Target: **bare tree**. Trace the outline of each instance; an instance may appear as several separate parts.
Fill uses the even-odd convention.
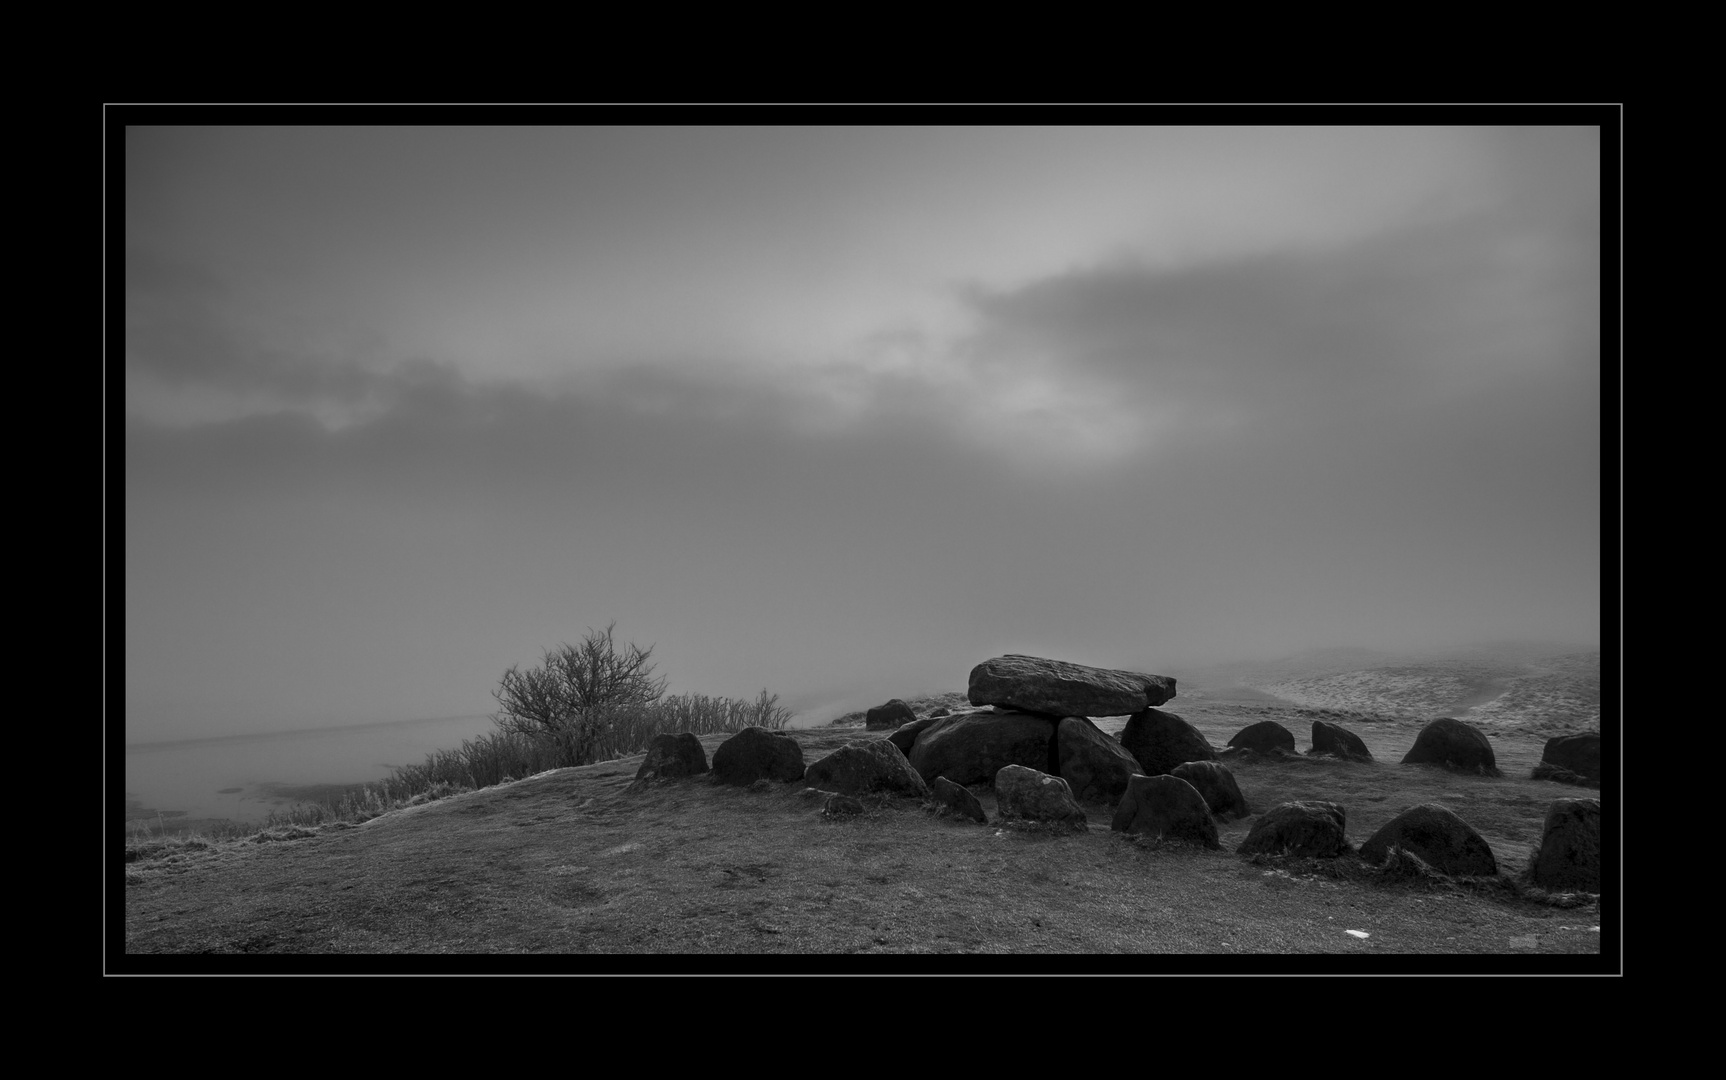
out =
[[[543,664],[525,671],[513,665],[503,676],[494,694],[501,708],[493,719],[503,730],[570,741],[582,759],[591,761],[591,749],[607,723],[605,710],[654,704],[665,692],[666,679],[653,676],[652,645],[645,650],[632,643],[619,650],[613,639],[615,620],[602,631],[590,630],[579,645],[564,644],[546,651]]]

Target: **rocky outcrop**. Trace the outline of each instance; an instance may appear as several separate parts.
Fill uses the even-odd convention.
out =
[[[665,733],[653,736],[646,755],[635,777],[638,782],[651,777],[666,778],[679,778],[706,773],[709,769],[707,756],[697,736],[689,731],[677,734]]]
[[[973,705],[991,705],[1004,709],[1037,713],[1053,717],[1125,715],[1163,703],[1175,696],[1175,679],[1129,671],[1096,668],[1030,656],[1011,654],[988,660],[973,669],[969,676],[968,697]]]
[[[1323,721],[1315,720],[1312,725],[1311,748],[1308,754],[1327,754],[1355,761],[1372,761],[1372,757],[1364,742],[1356,735],[1343,727]]]
[[[1552,803],[1545,819],[1540,846],[1532,862],[1530,876],[1535,884],[1553,891],[1601,892],[1602,867],[1601,836],[1601,805],[1598,799],[1559,799]]]
[[[1596,731],[1555,737],[1548,740],[1534,778],[1544,778],[1539,767],[1545,765],[1547,776],[1562,778],[1561,773],[1571,773],[1581,781],[1600,782],[1602,773],[1599,735]]]
[[[1201,793],[1214,817],[1233,819],[1249,816],[1251,812],[1232,773],[1225,765],[1210,761],[1190,761],[1175,767],[1168,775],[1185,780]]]
[[[917,719],[913,710],[902,700],[896,698],[868,710],[865,717],[865,730],[891,730]]]
[[[1132,778],[1111,822],[1111,830],[1193,842],[1212,849],[1221,849],[1215,821],[1203,796],[1185,780],[1167,775],[1148,776],[1138,775]]]
[[[804,778],[804,757],[800,745],[788,733],[757,727],[748,727],[725,741],[716,750],[712,759],[712,771],[715,782],[745,787],[761,779],[790,782]]]
[[[1341,805],[1333,802],[1312,800],[1283,803],[1261,816],[1237,850],[1239,854],[1289,855],[1328,858],[1346,853],[1350,849],[1345,837],[1346,813]]]
[[[929,785],[931,794],[935,801],[956,815],[983,824],[987,824],[987,816],[976,796],[967,788],[944,777],[938,777]]]
[[[921,797],[929,795],[927,785],[910,766],[898,748],[885,739],[850,743],[809,765],[803,778],[809,785],[853,796],[876,792]]]
[[[1121,733],[1119,742],[1139,761],[1142,775],[1154,776],[1168,773],[1175,767],[1188,761],[1217,759],[1217,753],[1194,727],[1178,715],[1152,708],[1132,714]]]
[[[1023,713],[979,710],[942,717],[918,733],[909,755],[910,765],[926,783],[941,775],[961,785],[992,782],[996,773],[1007,765],[1021,765],[1043,771],[1058,772],[1058,761],[1054,760],[1055,719]]]
[[[1086,818],[1064,779],[1025,766],[1009,765],[999,770],[993,782],[999,815],[1005,819],[1048,823],[1079,831],[1086,829]]]
[[[1392,846],[1399,847],[1415,855],[1433,869],[1448,875],[1489,876],[1497,874],[1496,860],[1488,844],[1471,826],[1449,809],[1437,804],[1423,804],[1404,811],[1382,827],[1360,847],[1360,856],[1374,865],[1384,863]]]
[[[1457,771],[1493,776],[1501,775],[1496,767],[1494,750],[1483,732],[1469,724],[1453,718],[1442,718],[1431,721],[1419,733],[1413,746],[1402,760],[1402,764],[1433,764]]]
[[[1087,717],[1065,717],[1056,727],[1056,745],[1059,776],[1066,781],[1075,799],[1081,802],[1101,802],[1113,806],[1119,802],[1131,776],[1143,772],[1137,759],[1114,738],[1098,729]]]
[[[1277,751],[1291,754],[1295,752],[1296,742],[1292,732],[1274,720],[1264,720],[1249,726],[1239,732],[1228,741],[1228,746],[1266,754]]]

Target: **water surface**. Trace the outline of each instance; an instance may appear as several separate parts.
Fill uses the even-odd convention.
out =
[[[342,727],[127,745],[125,759],[126,818],[161,818],[168,823],[225,818],[249,823],[262,822],[271,810],[284,808],[323,789],[382,779],[398,766],[422,763],[432,751],[456,749],[464,741],[494,730],[486,716],[388,722]]]

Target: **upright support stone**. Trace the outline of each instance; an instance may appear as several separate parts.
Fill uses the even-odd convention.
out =
[[[1597,892],[1601,890],[1602,866],[1601,833],[1602,813],[1600,800],[1591,799],[1558,799],[1551,804],[1545,821],[1540,845],[1532,866],[1532,876],[1535,883],[1547,889]]]
[[[1601,737],[1597,731],[1553,737],[1546,742],[1540,764],[1564,770],[1588,780],[1599,781],[1602,776],[1601,753]]]
[[[1218,755],[1205,738],[1195,727],[1178,715],[1157,709],[1146,709],[1131,716],[1121,732],[1118,742],[1141,763],[1143,775],[1153,776],[1165,774],[1184,762],[1216,760]]]
[[[761,778],[792,783],[804,777],[805,765],[802,748],[787,732],[751,726],[730,737],[717,748],[711,761],[711,769],[717,782],[737,786],[748,786]]]
[[[1451,875],[1490,876],[1497,874],[1497,861],[1489,845],[1474,828],[1448,808],[1438,804],[1422,804],[1405,810],[1383,826],[1360,847],[1360,856],[1367,862],[1377,865],[1385,863],[1392,845],[1410,851],[1438,872]]]
[[[1056,729],[1056,743],[1060,776],[1067,781],[1076,799],[1082,802],[1093,801],[1114,805],[1119,802],[1131,777],[1143,771],[1137,759],[1115,739],[1100,730],[1087,718],[1073,716],[1062,719]]]
[[[1345,728],[1316,719],[1312,725],[1310,754],[1329,754],[1349,760],[1360,761],[1372,761],[1372,755],[1361,738]]]
[[[1203,795],[1184,780],[1168,775],[1151,776],[1137,775],[1132,778],[1111,820],[1111,830],[1195,842],[1214,850],[1220,848],[1218,829]]]
[[[1485,734],[1475,726],[1454,718],[1440,718],[1430,722],[1420,731],[1413,746],[1402,760],[1402,764],[1433,764],[1457,771],[1472,772],[1495,777],[1501,775],[1497,768],[1493,749]]]
[[[998,810],[1003,819],[1016,819],[1048,823],[1077,831],[1084,831],[1087,826],[1086,816],[1074,798],[1066,781],[1038,770],[1017,765],[1008,765],[999,770],[994,780]]]
[[[653,777],[666,778],[686,777],[706,773],[709,769],[706,753],[697,736],[688,731],[676,734],[664,733],[654,736],[636,776],[637,780]]]
[[[862,742],[849,743],[807,766],[804,777],[808,785],[849,795],[858,795],[879,792],[917,797],[929,795],[927,784],[911,767],[900,750],[884,738]]]
[[[1017,764],[1047,772],[1059,772],[1055,738],[1058,723],[1050,717],[1019,712],[1000,712],[985,709],[948,716],[923,729],[913,744],[909,757],[910,765],[927,783],[942,775],[959,784],[989,783],[1003,766]]]

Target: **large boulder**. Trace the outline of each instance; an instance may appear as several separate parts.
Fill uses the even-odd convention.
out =
[[[1541,764],[1573,773],[1588,780],[1599,781],[1602,775],[1600,749],[1601,737],[1596,731],[1555,737],[1548,740],[1543,751]]]
[[[886,730],[893,729],[917,719],[913,710],[902,700],[896,698],[868,710],[865,717],[865,730]]]
[[[932,714],[930,717],[914,720],[899,727],[888,735],[887,739],[896,746],[908,757],[916,740],[922,732],[941,718]]]
[[[849,743],[808,766],[804,778],[809,785],[852,796],[876,792],[922,797],[929,794],[926,783],[911,767],[897,747],[886,740]]]
[[[1004,819],[1045,822],[1081,831],[1086,828],[1086,818],[1064,779],[1025,766],[1009,765],[999,770],[993,782],[999,814]]]
[[[1296,742],[1292,733],[1287,728],[1273,720],[1264,720],[1244,728],[1228,741],[1228,746],[1268,754],[1275,750],[1291,754],[1295,752]]]
[[[751,726],[744,729],[725,741],[716,749],[712,759],[712,771],[716,782],[732,785],[746,786],[762,779],[790,782],[803,778],[805,769],[803,751],[795,739],[785,732]]]
[[[1432,764],[1455,770],[1498,777],[1494,752],[1484,733],[1470,724],[1453,718],[1442,718],[1431,721],[1419,733],[1413,746],[1403,759],[1402,764]]]
[[[992,705],[1005,709],[1039,713],[1055,717],[1124,715],[1164,703],[1176,695],[1174,678],[1127,671],[1097,668],[1023,655],[1011,654],[988,660],[971,670],[967,694],[972,705]]]
[[[1175,767],[1188,761],[1217,759],[1217,753],[1198,730],[1178,715],[1152,708],[1131,715],[1118,740],[1140,763],[1142,774],[1150,776],[1166,774]]]
[[[635,778],[641,780],[651,777],[668,778],[686,777],[706,773],[709,769],[707,756],[697,736],[689,731],[676,734],[664,733],[654,736]]]
[[[1283,803],[1261,816],[1237,850],[1238,854],[1284,854],[1312,857],[1335,857],[1350,850],[1345,837],[1346,812],[1341,805],[1333,802],[1313,800]]]
[[[1598,799],[1585,799],[1560,799],[1552,802],[1545,820],[1541,842],[1531,868],[1531,876],[1535,884],[1550,890],[1601,892],[1601,806]]]
[[[1143,772],[1138,760],[1114,738],[1098,729],[1087,717],[1065,717],[1056,727],[1056,743],[1059,775],[1067,782],[1075,798],[1081,802],[1102,802],[1112,806],[1119,802],[1132,775]]]
[[[1220,849],[1220,843],[1216,823],[1203,796],[1185,780],[1167,775],[1150,776],[1136,775],[1131,780],[1112,818],[1111,830],[1195,842],[1212,849]]]
[[[937,777],[929,786],[932,797],[942,806],[947,808],[957,815],[983,824],[987,824],[987,816],[976,796],[966,787],[955,783],[945,777]]]
[[[1372,757],[1363,740],[1346,728],[1315,719],[1312,725],[1312,747],[1308,754],[1328,754],[1350,760],[1371,761]]]
[[[943,775],[962,785],[992,782],[996,773],[1007,765],[1017,764],[1047,772],[1060,771],[1054,748],[1056,720],[1026,713],[979,710],[942,717],[919,733],[909,755],[911,767],[927,782]]]
[[[1404,811],[1382,827],[1360,847],[1360,857],[1376,865],[1385,862],[1392,846],[1397,846],[1417,856],[1435,870],[1448,875],[1489,876],[1497,874],[1496,860],[1488,844],[1474,829],[1452,811],[1438,804],[1422,804]]]
[[[1222,763],[1210,761],[1190,761],[1175,767],[1168,775],[1185,780],[1201,793],[1214,816],[1223,818],[1238,819],[1251,815],[1251,811],[1231,771]]]

